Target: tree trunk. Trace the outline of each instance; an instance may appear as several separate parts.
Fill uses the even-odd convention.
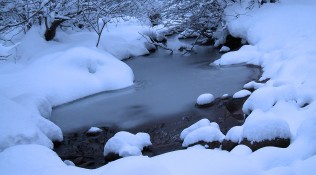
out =
[[[46,29],[44,36],[45,36],[46,41],[50,41],[50,40],[54,39],[54,38],[56,34],[56,30],[59,25],[66,20],[64,19],[57,19],[53,21],[50,27],[48,27],[47,23],[47,19],[45,19]]]

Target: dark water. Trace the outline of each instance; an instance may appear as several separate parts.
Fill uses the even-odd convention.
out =
[[[201,93],[211,93],[217,97],[227,94],[232,94],[241,89],[243,85],[258,73],[257,69],[244,66],[218,67],[212,67],[208,65],[220,56],[217,51],[210,47],[203,46],[195,48],[197,53],[187,56],[177,53],[170,55],[164,50],[159,50],[155,53],[147,56],[136,57],[125,62],[133,69],[135,76],[135,84],[131,87],[115,91],[106,92],[95,95],[67,104],[54,108],[51,119],[55,123],[60,126],[64,133],[74,132],[94,126],[115,126],[124,129],[129,129],[148,122],[161,119],[168,117],[181,115],[182,112],[194,107],[196,99]],[[175,40],[172,45],[178,45]]]

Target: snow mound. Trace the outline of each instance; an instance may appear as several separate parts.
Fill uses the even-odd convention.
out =
[[[242,156],[246,156],[252,153],[252,151],[248,146],[242,145],[237,145],[232,151],[231,149],[231,153],[235,155]]]
[[[103,132],[101,131],[103,130],[97,127],[93,127],[89,128],[89,130],[85,133],[92,134]]]
[[[222,46],[220,50],[220,52],[229,52],[231,49],[230,48],[226,46]]]
[[[228,98],[229,96],[229,94],[223,94],[221,98],[224,99]]]
[[[233,142],[238,143],[241,141],[242,137],[243,130],[243,126],[235,126],[231,128],[227,133],[225,137],[225,140],[229,140]]]
[[[252,81],[248,83],[243,86],[243,88],[248,89],[258,89],[264,86],[264,84],[262,83],[258,83],[254,81]]]
[[[63,137],[60,128],[48,120],[39,115],[40,114],[29,112],[28,105],[20,104],[19,101],[27,101],[27,99],[23,100],[21,96],[18,101],[14,101],[4,97],[0,96],[0,134],[0,152],[9,147],[14,145],[21,144],[37,144],[46,146],[53,149],[53,144],[51,140],[62,141]]]
[[[84,47],[75,47],[68,50],[47,55],[38,60],[35,61],[23,69],[10,74],[4,74],[0,75],[0,81],[6,82],[0,85],[0,91],[11,98],[27,93],[30,94],[36,94],[47,98],[51,103],[54,106],[58,105],[99,92],[123,88],[132,85],[134,77],[132,70],[125,64],[106,52],[102,52],[95,49],[91,49]]]
[[[142,151],[144,147],[149,146],[152,144],[150,140],[150,138],[149,134],[145,133],[139,133],[135,134],[135,135],[128,132],[122,131],[117,133],[114,136],[108,140],[104,147],[104,156],[106,156],[110,153],[115,153],[122,157],[133,156],[137,156],[142,155],[141,151]]]
[[[213,122],[212,123],[207,119],[202,119],[197,122],[193,124],[189,127],[183,130],[180,135],[180,139],[182,139],[182,140],[191,132],[199,128],[206,126],[211,126],[215,127],[219,129],[219,127],[217,123]]]
[[[296,98],[296,92],[295,88],[291,85],[283,85],[275,87],[276,86],[270,85],[261,88],[253,92],[251,96],[248,98],[243,107],[243,112],[247,114],[249,114],[252,110],[257,109],[259,109],[263,111],[266,111],[270,109],[279,101],[294,101]]]
[[[187,147],[192,144],[196,143],[200,141],[209,142],[217,141],[221,142],[223,140],[224,136],[221,132],[218,124],[214,122],[211,123],[208,119],[201,119],[201,120],[195,123],[189,127],[185,129],[181,132],[180,137],[184,141],[182,145],[183,147]]]
[[[233,98],[242,98],[250,95],[252,93],[250,91],[246,90],[241,90],[237,92],[233,95]]]
[[[284,120],[280,118],[274,116],[270,116],[258,110],[254,111],[253,111],[251,115],[247,118],[243,126],[243,130],[242,137],[245,138],[250,141],[255,141],[259,142],[265,140],[272,140],[276,138],[284,138],[286,139],[291,138],[291,133],[290,128],[287,122]]]
[[[110,163],[106,165],[108,166],[103,167],[102,174],[100,175],[152,175],[167,175],[171,174],[166,167],[160,164],[161,163],[150,158],[141,156],[136,156],[138,157],[127,157]]]
[[[209,126],[205,126],[200,128],[199,128],[189,133],[184,139],[182,146],[184,147],[188,147],[188,146],[198,142],[201,141],[207,142],[211,142],[216,141],[221,142],[224,138],[225,137],[219,129],[215,127]]]
[[[213,95],[209,93],[204,93],[206,94],[202,94],[197,98],[196,103],[199,105],[206,105],[212,103],[214,100],[215,99]]]

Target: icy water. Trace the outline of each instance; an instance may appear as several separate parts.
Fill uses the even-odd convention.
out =
[[[101,126],[118,127],[122,129],[127,129],[136,127],[147,122],[165,119],[171,116],[178,117],[194,108],[196,98],[203,93],[211,93],[218,97],[226,93],[231,94],[241,89],[243,85],[258,73],[257,69],[244,66],[214,67],[208,65],[220,56],[217,51],[209,47],[204,46],[195,48],[197,53],[187,56],[177,53],[170,55],[169,52],[161,49],[154,53],[148,56],[142,56],[124,61],[134,70],[135,80],[135,84],[131,87],[115,91],[109,91],[91,96],[54,108],[52,114],[51,120],[59,126],[60,126],[64,133],[74,132],[94,126]],[[169,46],[177,45],[177,43],[173,42]]]

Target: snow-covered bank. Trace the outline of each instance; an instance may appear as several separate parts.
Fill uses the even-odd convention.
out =
[[[2,61],[0,65],[0,77],[1,115],[0,130],[1,134],[0,141],[0,151],[10,146],[18,144],[27,144],[34,143],[44,145],[50,148],[53,147],[52,140],[62,140],[62,135],[60,129],[54,124],[48,120],[51,114],[52,107],[84,97],[99,92],[124,88],[133,84],[134,77],[132,69],[120,60],[128,57],[141,55],[149,53],[144,44],[147,41],[138,33],[149,29],[134,20],[117,22],[109,25],[108,30],[103,34],[99,48],[94,47],[97,39],[97,34],[89,32],[58,31],[56,37],[53,41],[47,42],[43,37],[43,30],[39,27],[35,26],[25,34],[15,50],[10,50],[15,58],[6,61]],[[1,51],[9,52],[9,47],[3,47]]]
[[[280,137],[291,135],[291,145],[287,148],[266,147],[252,153],[246,149],[236,149],[232,152],[217,150],[191,149],[169,153],[152,158],[142,157],[128,157],[114,162],[95,170],[87,170],[71,166],[67,166],[48,148],[36,145],[16,146],[9,148],[0,153],[0,170],[2,174],[187,174],[247,174],[251,175],[256,174],[301,175],[314,174],[316,170],[316,119],[315,115],[316,109],[316,104],[314,100],[316,96],[315,69],[316,48],[313,46],[316,41],[316,25],[315,21],[316,11],[315,3],[311,0],[306,1],[282,1],[276,4],[266,4],[261,7],[248,12],[247,15],[241,15],[227,24],[232,35],[242,37],[252,44],[243,47],[238,51],[225,54],[216,64],[225,65],[245,62],[262,66],[264,71],[262,79],[271,78],[265,84],[252,93],[244,106],[244,111],[249,114],[244,126],[249,129],[242,130],[241,134],[235,134],[248,138],[249,134],[259,136],[255,133],[265,131],[261,138],[267,139],[273,134]],[[261,124],[272,127],[268,131],[262,129]],[[239,5],[234,8],[234,12],[238,12]],[[279,132],[273,133],[274,129]]]

